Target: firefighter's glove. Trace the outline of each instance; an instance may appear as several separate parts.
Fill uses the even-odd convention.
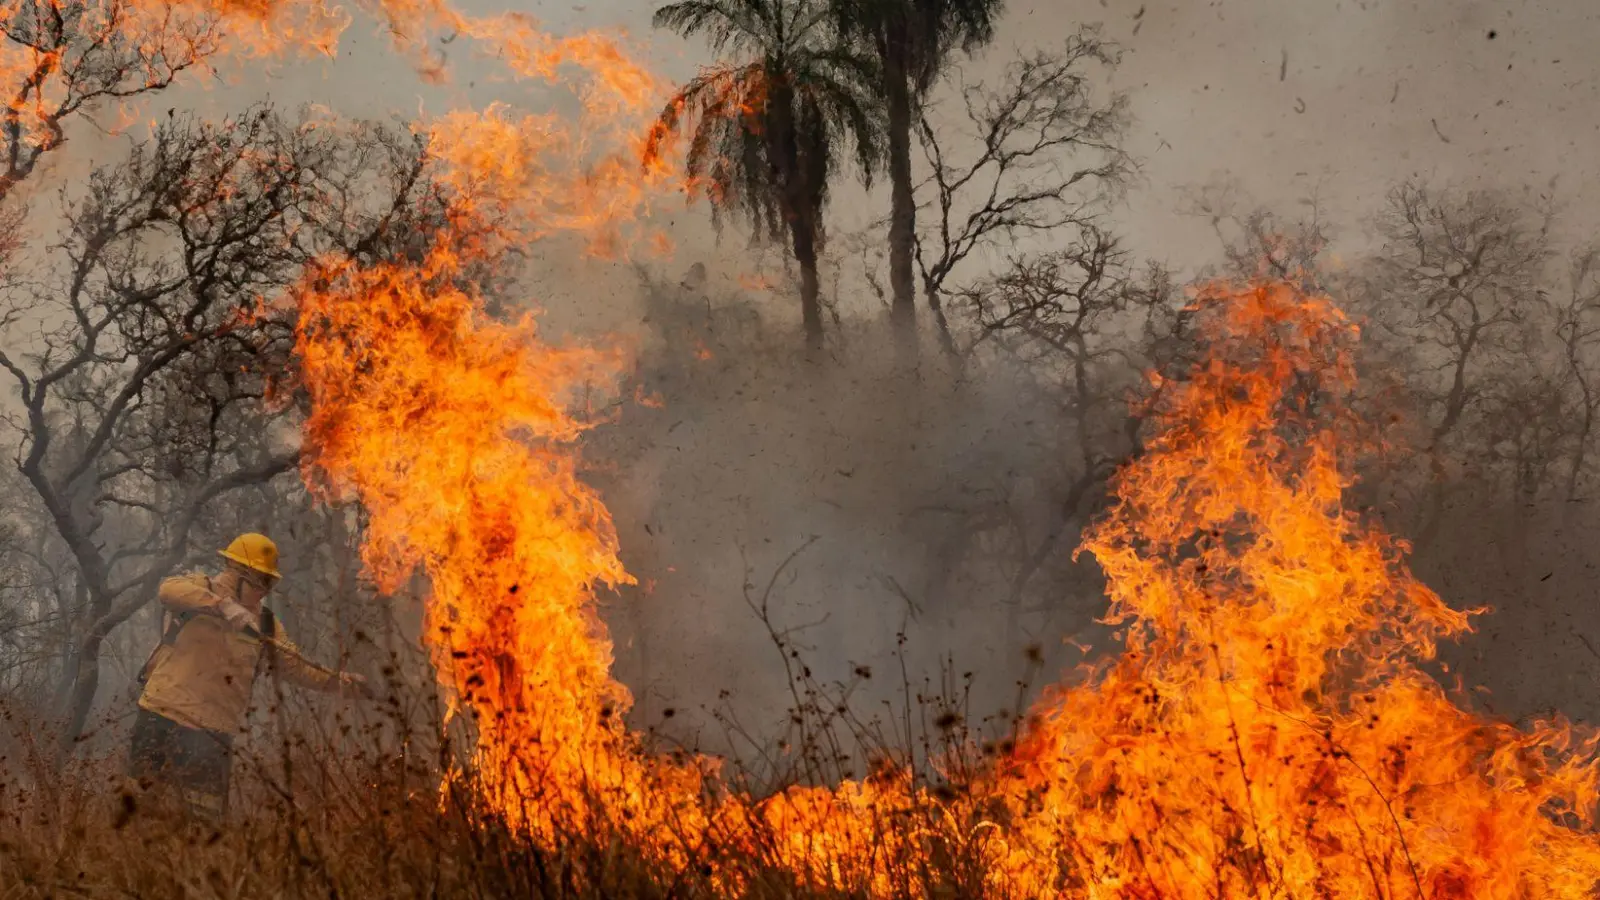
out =
[[[251,612],[235,601],[228,599],[223,599],[219,604],[218,609],[223,618],[234,630],[243,632],[255,628],[257,623],[257,615]]]

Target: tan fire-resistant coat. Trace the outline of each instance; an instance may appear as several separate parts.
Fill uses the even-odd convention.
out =
[[[138,702],[140,707],[187,727],[230,733],[241,727],[250,702],[254,678],[263,649],[261,642],[232,629],[217,612],[218,598],[210,589],[210,579],[199,572],[164,579],[158,596],[169,613],[198,612],[179,630],[175,642],[158,647],[147,680]],[[308,688],[326,690],[338,682],[336,673],[307,662],[295,652],[281,624],[275,621],[275,642],[281,649],[275,652],[275,670],[291,682]]]

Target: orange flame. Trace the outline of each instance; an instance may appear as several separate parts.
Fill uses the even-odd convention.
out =
[[[560,403],[584,381],[608,378],[618,361],[614,353],[542,346],[531,320],[505,325],[480,320],[476,299],[453,286],[455,257],[441,248],[420,271],[339,269],[323,273],[323,286],[300,297],[302,370],[315,410],[305,430],[313,468],[332,497],[359,499],[373,515],[363,560],[382,588],[393,589],[420,567],[432,588],[425,631],[439,671],[453,697],[477,715],[479,767],[491,781],[497,804],[536,824],[546,811],[581,806],[586,790],[637,791],[644,773],[617,770],[627,692],[609,677],[611,644],[590,603],[592,586],[631,581],[619,562],[610,518],[596,496],[578,479],[570,445],[585,429]]]
[[[1600,843],[1590,830],[1596,796],[1596,739],[1550,721],[1525,732],[1459,710],[1419,667],[1440,640],[1467,631],[1469,615],[1451,609],[1405,569],[1404,546],[1342,508],[1340,496],[1349,483],[1345,399],[1355,380],[1349,351],[1358,334],[1327,299],[1302,297],[1286,284],[1262,284],[1243,291],[1213,289],[1200,302],[1209,354],[1184,382],[1167,384],[1154,411],[1158,437],[1116,480],[1116,505],[1083,542],[1106,572],[1112,622],[1127,625],[1127,652],[1100,677],[1079,688],[1058,691],[1039,705],[1037,723],[1007,769],[1013,804],[1033,812],[1021,827],[1028,848],[1068,854],[1087,897],[1585,897],[1600,877]]]
[[[562,815],[595,807],[625,815],[642,830],[676,813],[669,804],[698,796],[701,770],[657,763],[636,752],[621,719],[631,698],[610,676],[611,642],[593,607],[593,588],[632,582],[620,563],[609,513],[578,477],[574,443],[588,426],[566,405],[585,390],[613,386],[623,361],[620,351],[544,345],[530,316],[509,324],[491,320],[470,288],[472,271],[553,234],[576,233],[597,253],[662,241],[646,227],[627,233],[669,175],[662,164],[640,174],[636,143],[623,152],[591,152],[588,139],[554,116],[512,116],[502,105],[480,113],[457,111],[429,125],[424,136],[430,176],[449,204],[451,217],[416,262],[363,267],[327,260],[298,286],[300,377],[314,405],[306,429],[307,477],[328,499],[360,501],[372,516],[362,558],[381,588],[392,589],[420,569],[430,584],[425,637],[452,708],[470,715],[476,734],[473,761],[488,799],[514,823],[549,836]],[[640,106],[647,80],[613,73],[605,42],[592,39],[542,42],[540,52],[519,61],[549,76],[568,63],[595,75],[583,99],[607,111]],[[603,123],[608,132],[623,127],[624,119]]]

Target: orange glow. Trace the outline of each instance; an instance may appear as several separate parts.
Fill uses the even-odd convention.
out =
[[[737,283],[744,290],[750,292],[774,292],[779,288],[770,277],[764,274],[742,272],[738,274]]]
[[[320,0],[59,0],[0,0],[12,39],[0,44],[0,78],[23,145],[47,152],[66,139],[58,121],[95,97],[116,104],[194,73],[203,84],[229,55],[248,57],[258,67],[283,54],[333,57],[352,18],[343,6]],[[668,87],[628,57],[616,37],[595,33],[556,37],[543,33],[529,17],[514,13],[485,17],[468,16],[444,0],[366,0],[356,5],[382,22],[396,47],[413,58],[421,74],[440,81],[448,74],[434,51],[434,38],[465,36],[482,55],[494,58],[515,77],[561,82],[578,70],[587,87],[582,101],[588,116],[579,129],[562,129],[562,138],[579,145],[596,138],[614,144],[618,127],[631,127],[630,114],[664,96]],[[636,172],[646,136],[641,133],[613,159],[594,160],[588,177],[596,194],[614,195],[641,189]],[[662,158],[650,167],[658,184],[668,177],[671,162]],[[131,109],[119,114],[124,125],[139,119]]]

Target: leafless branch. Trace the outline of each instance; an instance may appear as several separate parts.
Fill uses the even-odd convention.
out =
[[[950,275],[976,251],[1000,240],[1091,225],[1105,212],[1107,199],[1120,189],[1136,167],[1119,143],[1127,123],[1127,99],[1120,94],[1101,101],[1085,69],[1089,64],[1115,65],[1118,51],[1092,30],[1083,30],[1056,50],[1029,54],[1013,63],[997,86],[972,85],[961,90],[968,135],[977,152],[964,154],[954,149],[956,129],[935,125],[936,105],[925,109],[918,126],[928,175],[920,190],[925,210],[919,219],[929,225],[918,238],[917,259],[926,298],[938,318],[943,316],[942,301]]]

